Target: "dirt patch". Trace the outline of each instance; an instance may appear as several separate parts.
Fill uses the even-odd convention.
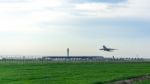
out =
[[[150,75],[147,75],[143,76],[133,77],[125,80],[113,81],[105,84],[132,84],[139,81],[150,80]]]

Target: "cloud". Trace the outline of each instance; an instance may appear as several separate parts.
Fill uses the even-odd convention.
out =
[[[105,11],[107,8],[108,10],[108,5],[99,3],[87,3],[85,4],[76,4],[75,7],[76,10],[85,11],[92,12]]]
[[[31,0],[0,0],[0,3],[20,3],[31,2]]]
[[[70,2],[75,3],[119,3],[127,1],[128,0],[69,0]]]
[[[141,0],[143,1],[135,0],[129,0],[127,4],[126,2],[126,5],[123,7],[114,8],[112,9],[112,13],[111,13],[113,18],[113,16],[122,17],[126,17],[130,18],[128,17],[133,18],[144,18],[142,19],[149,18],[150,16],[150,14],[149,16],[150,12],[148,11],[150,8],[149,4],[148,6],[149,0]]]
[[[73,9],[78,10],[79,15],[78,13],[78,15],[87,16],[93,16],[102,18],[103,17],[109,18],[112,17],[129,17],[144,18],[150,17],[150,13],[149,11],[150,7],[148,3],[149,3],[149,0],[143,0],[145,1],[141,0],[143,1],[139,0],[141,1],[137,0],[128,0],[128,1],[120,3],[115,3],[117,4],[111,3],[91,3],[93,2],[89,3],[81,3],[75,4],[75,8]]]
[[[77,0],[78,1],[66,0],[18,0],[0,0],[0,31],[3,32],[18,32],[29,31],[33,32],[42,31],[42,32],[47,29],[51,31],[56,31],[60,29],[62,25],[68,25],[70,28],[69,24],[71,24],[72,20],[77,19],[79,19],[75,21],[79,21],[82,19],[89,18],[87,17],[101,19],[108,18],[106,19],[113,18],[146,18],[146,19],[150,17],[150,14],[149,9],[150,9],[149,2],[148,0],[127,0],[129,1],[123,0],[85,0],[81,1]],[[43,23],[49,23],[49,25],[43,25]],[[56,27],[57,24],[57,29]]]
[[[33,0],[27,3],[24,3],[24,0],[22,3],[18,3],[18,1],[17,0],[11,1],[6,1],[3,3],[4,1],[1,0],[0,5],[0,32],[33,32],[42,31],[43,29],[37,26],[39,23],[46,22],[52,22],[58,20],[65,15],[66,15],[66,13],[61,11],[51,10],[47,10],[47,8],[53,8],[57,7],[62,4],[57,0],[42,0],[44,1],[38,0]],[[14,3],[11,3],[12,2]]]

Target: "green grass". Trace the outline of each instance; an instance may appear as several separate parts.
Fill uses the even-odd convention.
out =
[[[150,63],[48,63],[43,64],[37,63],[38,64],[33,63],[25,64],[21,64],[11,63],[13,64],[5,63],[1,63],[0,66],[0,84],[99,84],[107,81],[123,79],[134,76],[142,75],[150,73]]]
[[[134,84],[150,84],[150,80],[144,80],[146,81],[141,81]]]

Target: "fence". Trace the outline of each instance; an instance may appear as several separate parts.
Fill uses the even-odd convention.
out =
[[[8,57],[4,57],[0,59],[0,63],[6,64],[11,63],[23,64],[34,63],[40,64],[47,63],[63,62],[68,62],[66,63],[71,62],[150,62],[150,61],[149,59],[137,58],[106,58],[95,56],[84,56],[80,57],[76,56],[78,57],[75,56],[71,57],[72,56],[68,57],[63,56],[59,57],[55,56],[39,57],[35,57],[37,56],[33,57],[33,56],[31,57],[19,56],[21,57],[14,57],[8,56],[10,57],[6,56]]]

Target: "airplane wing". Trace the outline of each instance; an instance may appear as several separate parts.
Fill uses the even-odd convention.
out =
[[[118,50],[116,49],[109,49],[112,50]]]

